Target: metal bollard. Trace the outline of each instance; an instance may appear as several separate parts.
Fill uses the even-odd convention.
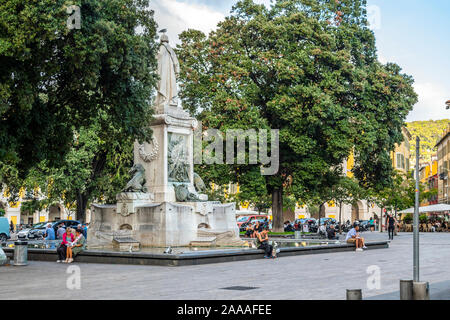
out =
[[[14,242],[15,247],[14,250],[14,265],[17,266],[23,266],[27,265],[27,255],[28,253],[27,248],[28,242],[24,241],[16,241],[18,242]]]
[[[413,280],[400,280],[400,300],[413,300]]]
[[[413,282],[413,300],[430,300],[429,291],[429,283],[427,282]]]
[[[346,296],[347,300],[362,300],[362,290],[360,289],[347,289],[346,292]]]

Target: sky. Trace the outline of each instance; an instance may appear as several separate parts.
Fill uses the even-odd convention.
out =
[[[449,119],[450,111],[445,109],[445,101],[450,100],[450,0],[368,0],[368,14],[372,29],[375,33],[379,59],[382,63],[395,62],[402,68],[404,73],[412,75],[415,80],[414,87],[416,92],[419,96],[419,101],[407,117],[406,121]],[[152,0],[150,7],[155,13],[155,19],[160,29],[167,28],[170,41],[173,46],[179,42],[178,34],[187,29],[197,29],[207,33],[216,28],[217,23],[227,16],[236,0]],[[270,0],[254,0],[254,2],[270,5]]]

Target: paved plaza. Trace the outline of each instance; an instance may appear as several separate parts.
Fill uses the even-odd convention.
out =
[[[66,283],[71,274],[66,273],[69,265],[49,262],[29,261],[29,266],[19,267],[8,266],[0,268],[0,299],[257,299],[345,299],[345,289],[362,289],[364,299],[398,299],[399,279],[412,279],[412,233],[400,233],[387,249],[379,249],[362,252],[346,252],[284,257],[274,260],[266,259],[193,266],[178,267],[92,264],[72,264],[80,267],[81,277],[81,289],[68,289]],[[450,299],[450,273],[446,271],[450,260],[450,233],[424,233],[419,236],[421,240],[420,255],[420,272],[421,280],[430,282],[431,299]],[[380,272],[380,289],[371,289],[367,287],[367,281],[370,276],[367,271],[378,267]],[[373,240],[387,239],[387,234],[365,232],[364,237]],[[226,290],[222,288],[233,286],[258,287],[252,290]]]

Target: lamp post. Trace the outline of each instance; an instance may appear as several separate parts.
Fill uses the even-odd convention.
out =
[[[416,169],[415,198],[415,202],[413,222],[413,278],[414,282],[419,282],[419,189],[419,163],[420,143],[420,139],[417,135],[416,140]]]

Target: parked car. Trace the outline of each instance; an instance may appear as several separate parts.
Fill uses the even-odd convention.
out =
[[[252,219],[249,220],[249,221],[242,223],[240,227],[239,228],[240,232],[241,232],[245,231],[248,225],[256,223],[258,220],[261,225],[265,223],[266,216],[263,216],[258,218]],[[269,229],[272,229],[272,225],[270,221],[269,222]]]
[[[59,221],[49,222],[42,222],[32,227],[28,233],[28,238],[31,239],[39,239],[43,238],[47,224],[51,223],[54,230],[55,230],[55,235],[59,224],[64,223],[65,228],[69,227],[74,228],[76,228],[78,224],[82,223],[76,220],[57,220]]]
[[[0,217],[0,242],[4,242],[10,238],[10,226],[7,218],[5,217]]]
[[[367,220],[361,220],[358,222],[360,222],[359,224],[361,231],[368,231],[370,227],[369,225],[369,221]]]
[[[36,224],[31,227],[22,229],[19,231],[18,231],[17,235],[19,240],[23,240],[28,239],[28,236],[29,232],[33,227],[39,225],[37,224]],[[40,222],[39,224],[41,224]]]
[[[240,229],[241,229],[242,224],[247,223],[247,224],[256,221],[256,219],[261,220],[259,219],[265,220],[263,219],[267,218],[267,215],[249,215],[247,216],[242,216],[237,218],[237,224]]]

